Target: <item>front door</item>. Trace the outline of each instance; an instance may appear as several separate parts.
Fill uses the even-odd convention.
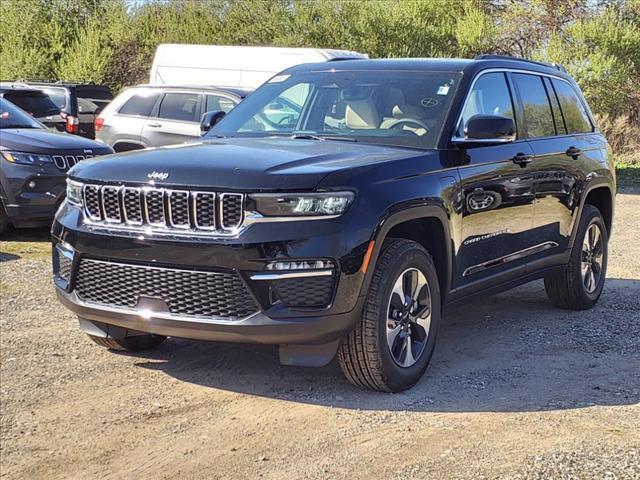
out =
[[[525,270],[527,258],[536,248],[536,243],[531,237],[533,222],[534,180],[528,163],[533,153],[527,140],[517,140],[511,143],[476,146],[464,149],[461,154],[465,159],[459,170],[463,198],[460,245],[457,244],[454,289],[510,271],[516,276]],[[460,124],[458,135],[462,135],[463,126],[469,118],[476,114],[499,115],[516,119],[514,105],[505,73],[501,72],[484,73],[475,81],[466,101]]]
[[[167,92],[161,101],[155,118],[148,118],[143,128],[141,136],[147,145],[156,147],[181,143],[199,138],[201,134],[200,130],[199,119],[201,96],[198,92]]]

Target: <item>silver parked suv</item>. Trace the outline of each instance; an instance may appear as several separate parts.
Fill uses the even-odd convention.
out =
[[[212,111],[229,111],[243,99],[250,91],[245,89],[192,86],[141,85],[124,90],[100,114],[95,121],[96,139],[112,147],[115,151],[119,152],[180,143],[200,137],[200,121],[203,114]]]

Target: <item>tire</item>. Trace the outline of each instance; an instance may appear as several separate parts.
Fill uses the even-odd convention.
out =
[[[585,205],[583,210],[574,245],[571,253],[569,262],[562,273],[544,278],[544,284],[547,295],[554,306],[565,309],[578,310],[588,310],[598,301],[604,286],[606,274],[608,255],[608,235],[606,226],[600,212],[595,206]],[[589,242],[591,237],[587,237],[594,229],[599,231],[601,241],[599,249],[595,248],[591,255],[583,251],[585,247],[585,241]],[[583,259],[588,260],[593,264],[594,259],[597,264],[598,252],[600,252],[599,272],[597,276],[595,266],[587,266],[587,275],[589,268],[594,274],[592,283],[586,277]]]
[[[136,352],[153,349],[165,341],[166,337],[160,335],[146,334],[132,336],[128,336],[123,338],[117,339],[110,337],[100,337],[88,334],[89,338],[97,344],[110,350]]]
[[[413,386],[422,376],[432,356],[440,321],[441,309],[439,285],[435,266],[429,253],[418,243],[402,239],[390,239],[384,243],[383,250],[377,263],[365,302],[362,317],[348,337],[342,343],[338,352],[338,361],[345,376],[354,385],[373,390],[388,392],[398,392]],[[399,279],[408,276],[416,279],[419,286],[424,279],[427,285],[420,288],[414,298],[421,297],[414,305],[416,311],[423,310],[427,303],[425,294],[429,296],[430,311],[429,322],[416,316],[414,323],[410,323],[414,315],[409,312],[401,313],[401,309],[407,309],[406,304],[396,308],[401,297],[397,293]],[[407,335],[413,341],[422,338],[422,342],[411,345],[412,356],[408,356],[405,342]],[[392,343],[387,341],[388,330],[392,337],[395,330],[399,332]],[[389,312],[395,318],[389,321]],[[403,328],[408,328],[409,336]],[[412,365],[408,360],[415,360]]]

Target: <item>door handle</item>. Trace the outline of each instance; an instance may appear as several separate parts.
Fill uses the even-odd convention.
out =
[[[160,123],[148,123],[147,126],[150,127],[154,128],[158,128],[162,126]]]
[[[533,156],[531,155],[526,154],[522,153],[517,153],[512,159],[513,162],[519,165],[524,168],[525,167],[532,161]]]
[[[581,155],[582,152],[581,149],[571,146],[566,151],[566,155],[575,158],[573,159],[577,159],[577,157]]]

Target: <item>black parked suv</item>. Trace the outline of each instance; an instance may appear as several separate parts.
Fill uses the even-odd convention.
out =
[[[58,213],[53,228],[55,282],[59,299],[79,316],[81,328],[99,344],[112,349],[139,350],[156,346],[168,336],[205,340],[278,344],[283,364],[324,365],[336,355],[347,378],[356,385],[382,391],[398,391],[413,385],[424,373],[433,351],[443,308],[543,277],[550,301],[559,307],[579,310],[593,307],[603,289],[614,205],[615,179],[605,138],[598,132],[577,84],[560,68],[522,60],[487,56],[471,60],[359,60],[297,66],[276,75],[226,115],[200,142],[118,155],[107,161],[79,163],[70,173],[67,201]],[[284,115],[280,106],[291,101],[299,107]]]
[[[40,90],[23,85],[1,82],[0,85],[0,98],[4,98],[26,112],[42,124],[53,130],[64,131],[66,126],[66,121],[60,109],[47,94]]]
[[[59,130],[93,139],[95,138],[95,130],[94,123],[97,116],[114,97],[109,87],[91,83],[60,81],[37,81],[25,80],[24,84],[41,90],[51,98],[61,113],[65,123]]]
[[[25,112],[4,98],[0,99],[0,235],[10,225],[21,227],[37,227],[51,225],[55,211],[64,198],[66,190],[66,171],[80,161],[113,152],[111,148],[95,141],[62,133],[52,132]]]

